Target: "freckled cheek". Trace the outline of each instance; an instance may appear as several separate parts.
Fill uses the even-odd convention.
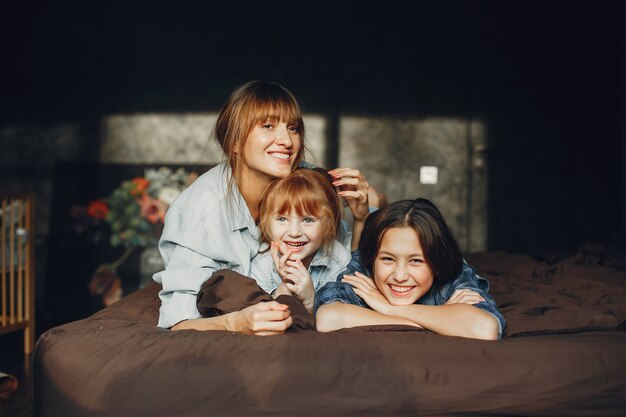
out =
[[[305,232],[311,241],[316,241],[321,240],[321,227],[316,223],[312,224],[310,224],[306,225],[305,223],[304,228]]]
[[[281,240],[281,239],[284,234],[284,230],[281,229],[283,228],[277,227],[272,227],[270,231],[271,236],[272,240],[276,241]]]

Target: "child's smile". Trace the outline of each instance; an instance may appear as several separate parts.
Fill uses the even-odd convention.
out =
[[[374,264],[374,280],[377,287],[392,305],[406,305],[414,303],[429,291],[432,286],[434,278],[431,268],[426,261],[417,233],[411,227],[393,227],[384,232]]]
[[[300,259],[308,267],[313,257],[323,242],[322,229],[322,224],[315,216],[307,215],[299,215],[293,208],[289,214],[282,214],[276,213],[272,218],[270,225],[270,232],[272,241],[278,243],[280,252],[284,255],[289,250],[292,254],[291,259]]]

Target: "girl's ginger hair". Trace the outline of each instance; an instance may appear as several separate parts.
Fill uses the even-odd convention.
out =
[[[300,216],[310,215],[318,219],[322,226],[322,240],[325,248],[329,248],[332,242],[337,238],[341,220],[342,208],[339,196],[332,184],[332,178],[321,168],[308,169],[303,167],[293,171],[289,176],[275,180],[267,187],[260,200],[260,220],[261,240],[266,243],[271,243],[270,223],[276,214],[289,214],[293,209]]]

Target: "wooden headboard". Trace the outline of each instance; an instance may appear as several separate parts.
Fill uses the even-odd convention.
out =
[[[0,194],[0,299],[0,335],[18,331],[24,331],[24,349],[25,355],[31,353],[34,346],[35,333],[34,272],[34,196],[28,192],[20,194]]]

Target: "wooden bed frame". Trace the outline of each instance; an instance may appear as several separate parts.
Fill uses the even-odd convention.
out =
[[[17,331],[24,331],[24,353],[29,354],[33,351],[35,339],[34,266],[34,196],[30,193],[16,193],[12,194],[0,194],[0,258],[1,262],[0,281],[0,335],[11,333]]]

